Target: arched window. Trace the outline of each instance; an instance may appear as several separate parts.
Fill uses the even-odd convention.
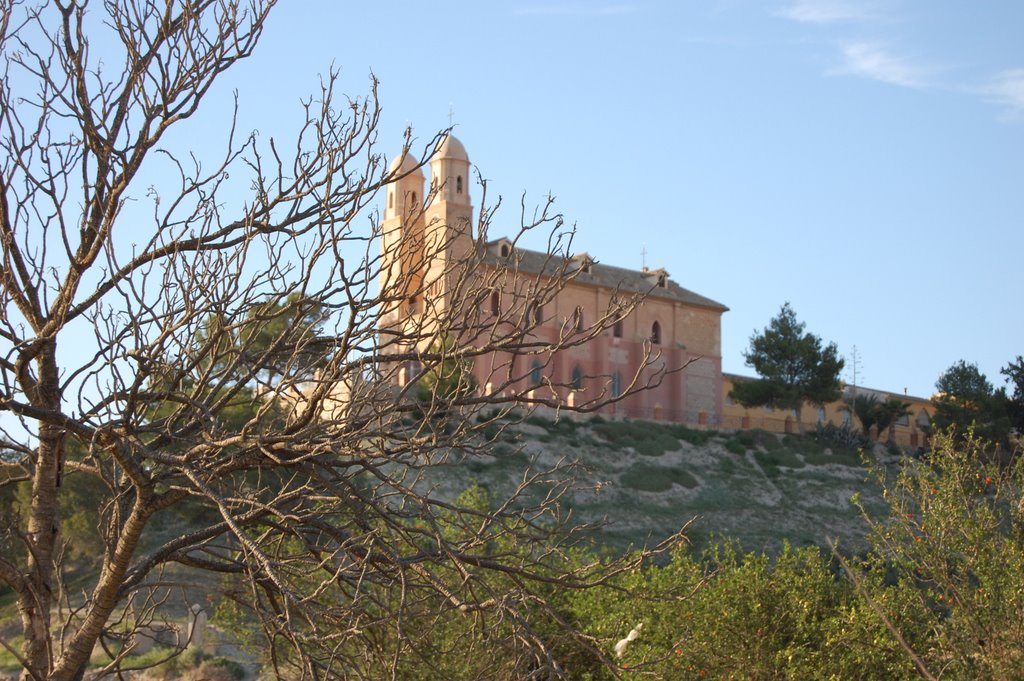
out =
[[[821,424],[825,423],[826,419],[826,412],[824,407],[819,407],[817,411],[817,424]]]
[[[530,375],[530,383],[531,387],[536,387],[541,385],[541,366],[540,362],[536,360],[532,363]]]
[[[501,257],[508,257],[510,254],[510,249],[508,245],[506,244],[502,244],[500,249]]]
[[[412,206],[414,210],[417,206],[417,194],[415,191],[411,192],[411,206]]]
[[[578,365],[573,367],[571,375],[571,380],[570,387],[574,390],[582,390],[583,384],[583,376],[581,368]]]
[[[582,308],[583,307],[577,306],[574,311],[574,330],[577,332],[582,332],[584,328],[584,316]]]
[[[621,378],[620,374],[617,370],[612,376],[611,385],[611,397],[614,399],[620,397],[622,389],[621,384]]]
[[[394,207],[394,192],[392,191],[393,192],[389,192],[388,197],[389,209],[393,209]]]
[[[491,314],[495,316],[499,315],[500,309],[499,301],[500,301],[498,292],[494,291],[491,295],[490,300],[490,308]]]
[[[931,424],[930,418],[928,414],[925,410],[921,410],[918,414],[915,420],[918,427],[923,430],[926,430],[930,428]]]
[[[616,320],[613,326],[613,337],[617,338],[621,338],[623,335],[623,324],[622,320]]]
[[[463,179],[461,176],[457,176],[457,180],[456,185],[457,194],[462,194],[463,192]]]
[[[650,339],[652,343],[656,345],[661,344],[661,327],[659,322],[655,321],[652,325]]]

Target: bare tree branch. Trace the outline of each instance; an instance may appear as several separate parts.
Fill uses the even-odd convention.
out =
[[[303,122],[294,140],[261,140],[226,119],[223,149],[181,153],[160,146],[171,127],[185,130],[224,72],[253,52],[275,2],[270,0],[63,2],[40,6],[0,5],[0,412],[25,426],[20,436],[5,431],[0,487],[25,491],[2,528],[0,579],[15,592],[23,630],[22,679],[77,680],[96,651],[106,651],[101,676],[129,670],[128,642],[170,622],[175,584],[185,596],[219,589],[267,639],[272,663],[280,676],[338,677],[350,669],[398,674],[408,660],[430,660],[433,628],[460,625],[457,640],[500,641],[516,674],[567,674],[536,618],[570,630],[547,603],[551,589],[592,589],[680,539],[625,560],[564,565],[575,538],[562,502],[574,483],[573,462],[529,467],[509,497],[484,506],[438,494],[428,474],[438,464],[472,457],[493,447],[490,431],[538,406],[590,412],[657,385],[677,371],[650,342],[622,385],[592,372],[583,391],[553,371],[566,351],[585,347],[642,304],[646,291],[614,290],[595,319],[544,313],[581,274],[563,221],[550,198],[533,211],[521,201],[519,238],[532,231],[549,232],[548,253],[532,268],[489,252],[488,231],[500,201],[488,206],[486,182],[476,224],[466,214],[439,221],[432,208],[454,189],[442,182],[411,198],[400,230],[373,210],[380,196],[411,179],[451,140],[449,130],[417,143],[408,130],[398,161],[389,168],[376,143],[380,111],[374,80],[366,97],[349,100],[336,93],[337,72],[328,73],[315,96],[302,103]],[[81,594],[67,590],[70,482],[85,490],[98,535],[97,569]],[[102,64],[92,46],[105,44]]]

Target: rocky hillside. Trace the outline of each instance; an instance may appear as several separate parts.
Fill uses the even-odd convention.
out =
[[[883,509],[881,496],[856,448],[810,434],[781,436],[761,431],[723,432],[696,430],[676,425],[635,422],[577,422],[567,419],[553,421],[534,416],[524,420],[497,421],[487,433],[494,440],[480,452],[441,466],[441,477],[430,480],[453,495],[477,482],[499,496],[509,494],[527,471],[554,466],[560,461],[578,461],[582,466],[577,487],[562,504],[578,522],[606,522],[597,539],[616,548],[659,541],[676,531],[691,518],[698,518],[688,535],[698,547],[715,537],[738,539],[744,549],[775,553],[786,539],[795,546],[814,544],[824,546],[836,538],[848,551],[861,547],[866,527],[850,498],[857,493],[868,509]],[[871,453],[876,461],[891,459],[881,447]]]

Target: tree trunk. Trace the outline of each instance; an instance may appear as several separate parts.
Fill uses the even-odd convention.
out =
[[[22,652],[28,667],[22,674],[23,681],[47,677],[51,666],[50,613],[53,600],[53,559],[59,527],[59,493],[62,473],[65,433],[64,429],[51,423],[41,422],[39,429],[39,441],[36,454],[26,540],[28,545],[26,589],[19,594],[18,603],[25,635]],[[54,343],[40,352],[36,363],[39,369],[39,379],[32,391],[35,405],[42,409],[56,413],[60,404],[59,376],[56,366]]]

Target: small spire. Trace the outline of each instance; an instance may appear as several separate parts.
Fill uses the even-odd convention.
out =
[[[454,123],[453,122],[455,113],[454,110],[453,105],[450,103],[448,115],[449,119],[449,127],[453,127]]]

